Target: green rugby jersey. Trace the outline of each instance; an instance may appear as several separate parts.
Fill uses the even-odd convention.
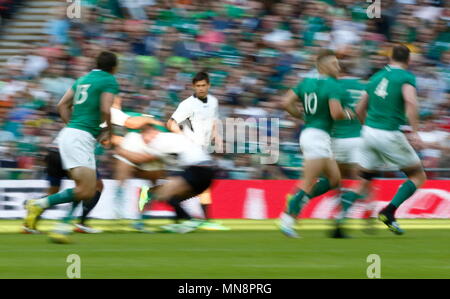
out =
[[[304,108],[304,112],[305,128],[315,128],[323,130],[330,134],[333,124],[333,120],[330,113],[329,104],[330,99],[342,100],[341,99],[343,95],[343,90],[337,79],[326,76],[321,76],[317,78],[304,78],[292,91],[298,96],[302,103]]]
[[[72,87],[74,93],[72,114],[67,127],[79,129],[91,133],[95,138],[100,134],[101,128],[98,126],[102,123],[101,114],[101,94],[105,92],[116,94],[119,92],[119,86],[114,76],[110,73],[99,70],[93,70],[77,80]]]
[[[354,110],[356,105],[361,97],[365,89],[365,85],[360,79],[356,78],[346,77],[338,80],[344,90],[344,93],[341,102],[342,106],[350,108]],[[333,126],[331,136],[334,138],[351,138],[360,137],[361,125],[360,121],[357,119],[350,120],[335,120]]]
[[[378,72],[371,77],[367,86],[366,90],[368,94],[368,110],[365,124],[369,127],[386,130],[399,130],[399,127],[407,123],[405,112],[405,104],[402,93],[402,86],[405,84],[409,84],[415,87],[416,82],[415,75],[408,71],[401,68],[388,65],[383,69]]]

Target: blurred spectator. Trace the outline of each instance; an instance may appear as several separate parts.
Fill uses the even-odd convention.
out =
[[[45,70],[46,70],[49,64],[46,58],[41,55],[37,46],[35,45],[30,45],[27,51],[26,50],[26,55],[23,64],[23,75],[28,78],[33,79],[37,77]]]
[[[421,158],[425,168],[438,168],[440,164],[443,154],[449,154],[450,148],[450,134],[438,128],[433,120],[429,119],[424,122],[420,131],[419,130],[419,135],[424,143],[425,148],[420,151]]]
[[[70,25],[69,19],[67,17],[67,10],[65,6],[62,6],[55,9],[55,19],[47,21],[47,33],[50,38],[50,43],[55,44],[66,44],[68,41],[68,33]]]

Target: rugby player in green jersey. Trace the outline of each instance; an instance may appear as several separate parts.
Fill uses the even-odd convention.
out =
[[[360,121],[357,118],[349,120],[336,120],[333,124],[333,128],[331,133],[332,141],[332,150],[336,161],[343,179],[358,179],[357,157],[361,143],[361,130],[362,126]],[[341,100],[341,104],[345,107],[351,108],[353,111],[360,100],[365,90],[366,85],[361,79],[350,76],[349,71],[352,67],[352,60],[340,60],[341,70],[341,75],[338,81],[344,90],[344,94]],[[335,238],[342,238],[346,237],[342,228],[347,215],[348,210],[345,202],[340,196],[340,204],[343,208],[336,218],[336,227],[331,236]],[[373,229],[373,221],[369,217],[368,226],[365,232],[371,232]],[[370,207],[366,202],[366,211],[370,211]],[[340,192],[344,192],[343,188]]]
[[[79,78],[65,94],[58,104],[58,110],[66,126],[60,132],[58,136],[58,145],[64,169],[68,170],[71,178],[75,181],[75,188],[66,189],[61,192],[39,199],[26,201],[27,215],[24,222],[26,227],[35,227],[35,223],[40,215],[46,208],[63,203],[88,200],[95,196],[96,188],[96,174],[95,151],[96,139],[100,137],[103,144],[110,143],[112,131],[110,116],[110,110],[115,96],[119,91],[119,86],[114,76],[117,65],[117,56],[110,52],[101,52],[96,59],[96,68],[84,76]],[[51,240],[58,243],[69,243],[68,235],[71,230],[70,222],[71,218],[69,214],[49,236]],[[107,122],[107,127],[103,135],[99,126],[103,122]]]
[[[296,220],[302,209],[309,200],[339,186],[341,178],[338,166],[333,157],[330,134],[332,129],[334,120],[352,119],[354,115],[350,108],[342,108],[341,101],[344,92],[337,79],[340,69],[338,60],[334,52],[329,50],[324,50],[317,56],[316,63],[319,74],[318,77],[304,79],[284,96],[283,103],[284,108],[288,113],[297,118],[303,118],[305,122],[305,127],[300,137],[300,145],[304,158],[303,182],[302,186],[298,185],[294,193],[287,196],[286,210],[281,214],[279,226],[282,232],[289,237],[299,237],[294,228]],[[304,117],[296,105],[299,100],[303,104]]]
[[[414,194],[414,192],[426,181],[426,175],[418,156],[406,137],[400,130],[400,126],[408,122],[413,129],[408,138],[417,147],[422,147],[422,142],[417,132],[419,127],[415,77],[412,73],[406,70],[408,66],[410,57],[410,51],[405,45],[398,45],[393,48],[390,63],[371,77],[364,94],[356,109],[357,115],[364,124],[362,131],[362,143],[358,160],[361,170],[360,174],[362,181],[356,192],[351,191],[342,195],[347,211],[356,199],[365,197],[370,190],[371,181],[377,174],[377,170],[387,163],[395,165],[406,174],[408,180],[402,184],[392,200],[385,208],[380,211],[378,218],[393,232],[400,235],[404,233],[395,219],[395,212],[400,205]]]

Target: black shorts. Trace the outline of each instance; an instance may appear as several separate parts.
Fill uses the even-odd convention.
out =
[[[51,148],[53,149],[49,149],[47,155],[45,159],[46,165],[47,180],[48,180],[51,186],[60,186],[61,184],[61,180],[66,177],[67,177],[67,171],[63,169],[61,158],[58,149],[55,149]]]
[[[61,186],[61,183],[64,178],[68,178],[69,176],[67,171],[63,169],[61,157],[58,149],[50,148],[45,158],[46,166],[47,180],[52,187],[57,187]],[[96,169],[97,179],[101,179],[99,174],[98,169]]]
[[[192,188],[196,194],[200,194],[210,187],[214,178],[216,171],[214,167],[208,166],[189,166],[182,172],[180,176],[184,178]]]

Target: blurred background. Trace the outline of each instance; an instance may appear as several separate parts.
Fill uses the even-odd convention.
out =
[[[45,179],[43,158],[49,145],[62,127],[62,122],[56,111],[56,103],[75,80],[93,68],[93,59],[100,50],[109,50],[117,53],[120,63],[117,75],[123,100],[123,110],[151,114],[164,121],[168,119],[180,101],[191,95],[191,78],[194,73],[204,69],[210,74],[212,86],[210,93],[219,98],[221,119],[231,117],[250,118],[276,117],[280,119],[280,156],[277,164],[263,166],[257,153],[214,155],[221,166],[220,178],[235,179],[276,179],[299,178],[303,161],[297,142],[303,124],[280,109],[279,102],[282,95],[313,70],[315,54],[322,48],[343,49],[352,62],[351,74],[365,80],[386,64],[388,51],[394,43],[406,43],[414,53],[411,69],[417,77],[417,86],[420,103],[421,135],[428,147],[419,152],[430,179],[450,178],[450,0],[381,0],[381,18],[368,19],[367,8],[370,3],[347,0],[325,0],[321,1],[299,0],[261,1],[233,0],[218,1],[200,0],[86,0],[67,2],[63,0],[0,0],[0,179]],[[111,153],[106,151],[100,156],[98,166],[103,177],[111,178]],[[80,16],[71,18],[67,14],[68,7],[81,2]],[[383,177],[399,177],[399,172],[385,171]]]

